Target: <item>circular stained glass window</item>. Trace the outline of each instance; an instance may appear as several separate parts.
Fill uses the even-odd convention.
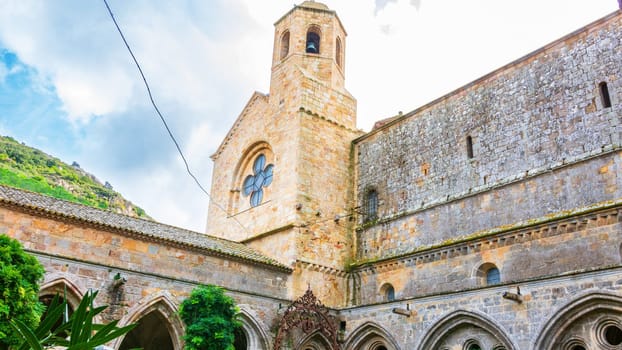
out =
[[[243,183],[243,189],[242,193],[246,197],[250,196],[250,203],[251,207],[255,207],[262,203],[264,188],[272,184],[274,164],[270,164],[266,165],[266,158],[264,154],[260,154],[255,160],[253,164],[253,174],[246,177]]]

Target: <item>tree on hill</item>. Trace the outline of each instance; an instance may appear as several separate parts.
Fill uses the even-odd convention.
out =
[[[37,259],[24,251],[19,241],[2,234],[0,238],[0,349],[5,349],[20,342],[21,338],[9,324],[10,320],[16,319],[32,328],[36,327],[45,307],[39,302],[38,296],[39,288],[38,283],[43,277],[44,269]]]
[[[186,344],[186,349],[191,350],[234,350],[235,332],[242,325],[236,318],[238,310],[233,299],[225,294],[222,288],[211,285],[206,285],[195,288],[187,299],[182,302],[179,313],[186,326],[186,333],[184,337]]]

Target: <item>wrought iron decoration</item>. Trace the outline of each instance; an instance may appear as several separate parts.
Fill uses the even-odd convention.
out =
[[[295,330],[301,330],[305,337],[314,333],[320,333],[329,341],[332,349],[337,350],[341,349],[338,342],[336,322],[335,318],[329,314],[327,308],[318,301],[309,287],[305,294],[291,304],[285,312],[280,322],[274,346],[274,350],[281,350],[285,338]]]

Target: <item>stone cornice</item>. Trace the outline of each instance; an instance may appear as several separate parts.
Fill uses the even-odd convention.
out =
[[[319,272],[339,277],[346,277],[348,273],[344,270],[331,267],[319,264],[298,259],[295,264],[297,268]]]

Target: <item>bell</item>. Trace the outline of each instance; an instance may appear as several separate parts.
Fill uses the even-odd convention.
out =
[[[317,47],[315,42],[313,41],[309,41],[307,42],[306,51],[308,53],[318,53]]]

